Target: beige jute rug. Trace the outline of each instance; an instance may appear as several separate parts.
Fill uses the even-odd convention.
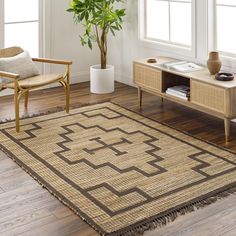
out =
[[[14,122],[0,123],[0,148],[54,195],[94,228],[102,235],[140,235],[145,230],[165,224],[180,215],[210,203],[235,191],[236,183],[236,157],[235,153],[200,140],[177,130],[147,118],[109,102],[71,110],[69,116],[64,111],[21,120],[21,132],[17,135]]]

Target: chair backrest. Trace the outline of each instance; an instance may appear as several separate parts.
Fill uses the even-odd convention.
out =
[[[17,55],[25,51],[21,48],[19,47],[14,46],[16,47],[3,48],[5,49],[0,49],[0,58],[12,57]]]

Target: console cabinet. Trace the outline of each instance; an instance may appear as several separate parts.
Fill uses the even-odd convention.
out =
[[[163,63],[174,60],[173,58],[159,57],[156,64],[148,63],[146,59],[134,61],[134,66],[133,70],[134,74],[134,82],[138,88],[139,106],[142,107],[142,91],[148,92],[169,100],[206,113],[224,119],[225,127],[225,133],[226,141],[229,141],[230,137],[230,121],[236,117],[236,81],[224,82],[215,80],[214,76],[211,76],[206,67],[201,70],[189,73],[182,73],[166,69],[162,65]],[[190,98],[188,102],[180,98],[166,94],[166,90],[171,87],[176,85],[188,85],[190,88]]]

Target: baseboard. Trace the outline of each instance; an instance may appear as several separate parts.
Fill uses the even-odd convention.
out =
[[[75,84],[89,81],[89,72],[85,71],[84,72],[80,72],[74,73],[71,74],[71,84]],[[15,93],[14,92],[12,89],[7,89],[0,92],[0,97],[5,96],[11,95]],[[57,83],[53,83],[55,84],[48,85],[41,88],[35,89],[38,90],[42,90],[50,88],[58,87],[61,85]]]

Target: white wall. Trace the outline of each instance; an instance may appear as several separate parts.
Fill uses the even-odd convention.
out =
[[[98,63],[99,59],[98,54],[98,50],[96,49],[92,51],[86,47],[81,47],[79,35],[82,31],[81,27],[75,24],[73,20],[72,14],[66,11],[69,7],[69,1],[61,0],[51,0],[51,20],[48,25],[51,25],[50,34],[50,42],[51,42],[49,55],[53,58],[58,58],[71,60],[73,61],[72,70],[72,74],[71,74],[73,82],[80,82],[89,80],[89,69],[90,65]],[[61,66],[52,66],[52,71],[56,72],[56,71],[60,70]]]

